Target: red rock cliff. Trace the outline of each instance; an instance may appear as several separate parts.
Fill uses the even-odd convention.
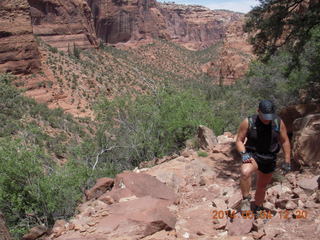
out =
[[[158,3],[154,0],[88,0],[88,3],[91,8],[94,18],[94,22],[97,36],[105,42],[112,43],[146,40],[154,38],[162,38],[173,41],[193,49],[205,48],[221,40],[225,39],[227,32],[232,24],[237,21],[243,23],[243,14],[226,11],[213,11],[202,6],[188,5],[164,4]]]
[[[74,43],[77,47],[85,49],[97,45],[97,40],[93,25],[93,21],[90,8],[85,0],[70,0],[66,1],[56,0],[28,0],[31,10],[33,30],[34,34],[38,36],[47,43],[56,48],[66,51],[69,46],[73,47]]]
[[[30,14],[30,9],[27,0],[1,0],[0,5],[0,72],[29,73],[39,68],[40,64],[39,53],[35,39],[33,35]]]

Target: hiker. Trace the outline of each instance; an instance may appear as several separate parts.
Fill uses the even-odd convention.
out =
[[[275,105],[269,100],[261,100],[258,109],[258,114],[246,118],[240,125],[238,132],[236,143],[236,147],[241,156],[242,163],[241,168],[240,186],[242,194],[241,211],[251,211],[250,205],[251,195],[250,197],[251,177],[254,172],[257,172],[257,180],[255,196],[255,201],[253,207],[253,212],[255,213],[262,210],[262,206],[265,196],[266,187],[272,178],[272,173],[276,167],[276,162],[277,154],[280,150],[280,144],[283,150],[285,161],[282,166],[282,168],[285,172],[289,172],[291,170],[290,159],[290,144],[284,122],[275,114]]]

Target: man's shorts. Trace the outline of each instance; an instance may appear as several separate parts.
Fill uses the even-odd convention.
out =
[[[269,154],[265,155],[265,154],[252,153],[252,156],[255,160],[257,162],[258,168],[261,172],[266,174],[270,173],[274,171],[276,167],[276,155],[274,154]]]

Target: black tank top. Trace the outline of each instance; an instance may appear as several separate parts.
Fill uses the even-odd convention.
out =
[[[247,133],[247,137],[248,139],[245,145],[246,149],[250,151],[256,152],[262,154],[274,154],[278,153],[280,149],[279,138],[279,129],[275,129],[273,122],[269,121],[271,122],[267,125],[262,122],[258,116],[259,115],[253,115],[252,118],[252,126],[249,126],[248,132]]]

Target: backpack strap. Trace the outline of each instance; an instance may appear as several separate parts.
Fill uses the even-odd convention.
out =
[[[280,132],[280,126],[281,122],[279,117],[277,116],[272,122],[272,126],[274,131],[278,133]]]
[[[248,127],[249,131],[253,129],[257,129],[256,128],[255,122],[256,118],[255,116],[249,116],[248,119],[248,125],[249,123]]]

